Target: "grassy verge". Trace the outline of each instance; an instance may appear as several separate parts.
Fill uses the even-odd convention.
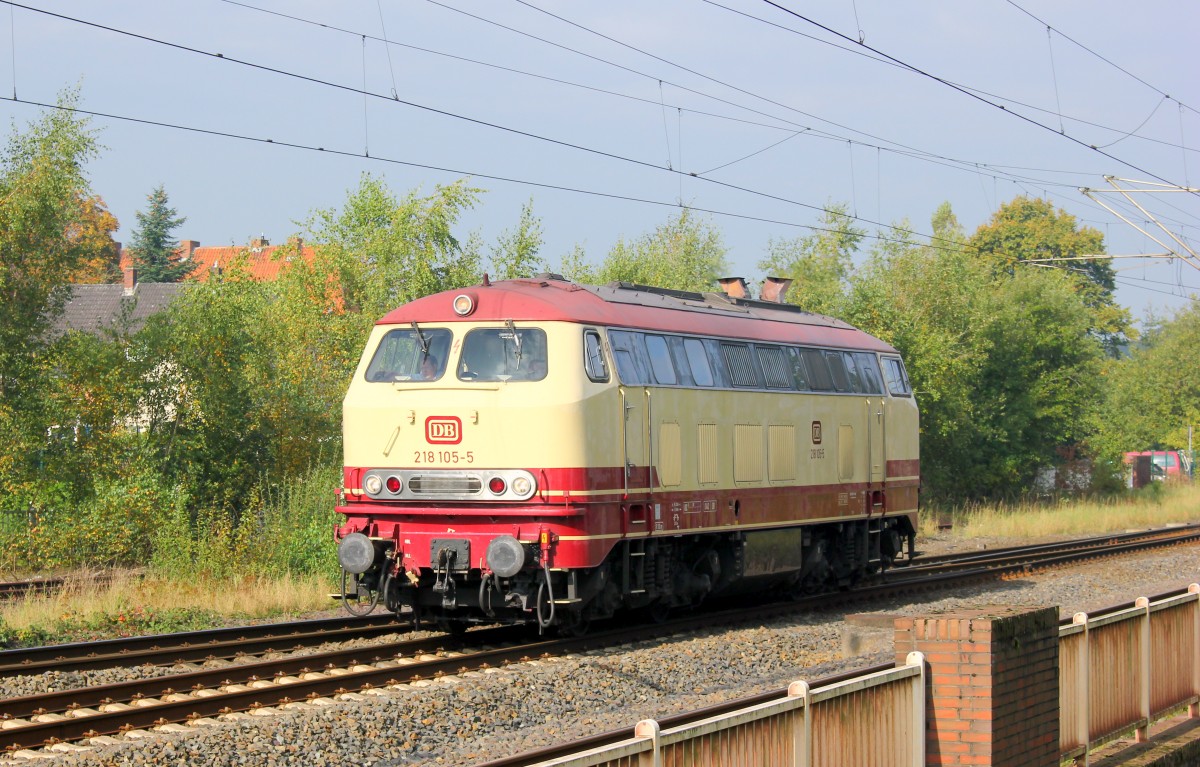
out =
[[[0,645],[22,646],[203,629],[226,625],[295,616],[336,607],[328,595],[336,589],[326,577],[285,575],[273,578],[249,576],[218,578],[200,576],[185,581],[125,574],[103,583],[82,580],[68,588],[46,595],[36,595],[0,604]]]
[[[1200,487],[1196,484],[1167,484],[1156,482],[1141,490],[1106,500],[1075,500],[1052,504],[1023,504],[923,509],[918,537],[937,535],[944,538],[1038,538],[1060,536],[1083,536],[1130,529],[1139,529],[1200,520]]]

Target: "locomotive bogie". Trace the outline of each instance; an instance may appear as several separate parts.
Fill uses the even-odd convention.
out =
[[[593,289],[549,279],[484,285],[471,291],[468,316],[448,312],[455,295],[439,294],[400,308],[376,326],[344,402],[345,465],[339,559],[358,584],[388,606],[440,622],[528,622],[577,628],[625,609],[686,607],[713,596],[764,590],[795,594],[850,585],[912,554],[918,493],[917,411],[896,350],[840,322],[758,302],[732,302],[706,294],[630,293],[624,288]]]

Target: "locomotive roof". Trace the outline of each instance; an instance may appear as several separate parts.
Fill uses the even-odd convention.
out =
[[[608,326],[842,348],[854,348],[896,353],[892,346],[844,322],[831,317],[807,312],[793,305],[751,299],[733,298],[722,294],[681,291],[617,282],[602,286],[581,285],[550,273],[531,278],[491,282],[423,297],[397,308],[378,321],[380,325],[469,321],[561,321]],[[477,308],[466,318],[453,312],[452,300],[463,292],[472,296]]]

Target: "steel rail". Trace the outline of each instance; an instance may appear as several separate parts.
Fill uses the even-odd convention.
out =
[[[0,677],[34,673],[49,669],[65,671],[147,664],[160,664],[233,657],[276,650],[285,651],[318,643],[410,631],[412,626],[389,614],[362,618],[348,616],[283,623],[231,627],[208,630],[33,647],[0,651]]]

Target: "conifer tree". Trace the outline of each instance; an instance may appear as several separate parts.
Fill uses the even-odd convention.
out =
[[[145,212],[137,212],[138,229],[134,233],[130,248],[133,256],[133,264],[137,271],[137,279],[141,282],[179,282],[195,267],[192,263],[181,259],[178,242],[171,233],[186,221],[186,217],[179,217],[177,211],[170,206],[164,187],[160,184],[147,197],[149,205]]]

